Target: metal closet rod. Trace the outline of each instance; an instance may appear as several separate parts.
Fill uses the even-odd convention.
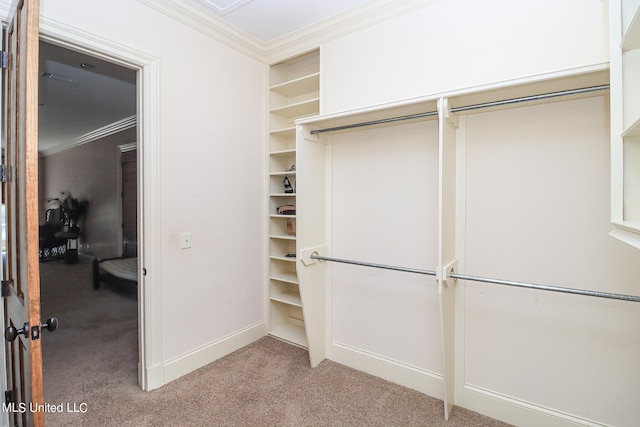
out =
[[[376,268],[398,271],[414,273],[428,275],[432,276],[436,276],[436,272],[434,271],[425,270],[381,264],[350,260],[322,256],[316,255],[311,255],[310,258],[313,259],[334,262],[355,265]]]
[[[376,120],[340,126],[322,129],[312,130],[309,132],[312,134],[318,134],[328,132],[337,131],[355,128],[395,122],[400,121],[422,118],[434,116],[438,115],[437,110],[433,112],[428,112],[402,116]]]
[[[610,85],[602,85],[568,90],[535,95],[490,102],[459,107],[450,108],[452,112],[468,111],[469,110],[505,105],[524,102],[541,100],[564,96],[582,94],[610,89]]]
[[[574,89],[554,92],[529,96],[489,102],[459,107],[455,107],[450,110],[453,112],[458,112],[491,107],[541,100],[564,96],[582,94],[610,89],[610,84],[603,85]],[[400,121],[436,116],[439,112],[434,111],[376,120],[321,129],[314,129],[309,132],[312,134],[318,134],[381,124],[385,124]]]
[[[631,295],[620,294],[604,292],[562,287],[507,280],[487,278],[483,277],[464,275],[450,272],[449,277],[465,280],[510,286],[541,290],[579,295],[603,298],[635,302],[640,302],[640,297]]]
[[[635,302],[640,302],[640,297],[629,295],[579,289],[538,284],[523,282],[489,278],[459,274],[451,272],[448,276],[452,278],[486,283],[533,289],[572,294],[595,297]],[[311,259],[342,263],[361,266],[385,269],[390,270],[436,276],[436,272],[434,271],[411,268],[366,262],[342,259],[315,255],[310,255]]]

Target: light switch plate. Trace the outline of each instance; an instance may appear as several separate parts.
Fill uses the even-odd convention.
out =
[[[191,248],[191,234],[190,232],[186,232],[181,234],[181,247],[182,249]]]

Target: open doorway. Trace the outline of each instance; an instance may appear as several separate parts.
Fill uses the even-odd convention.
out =
[[[139,358],[138,339],[138,304],[137,291],[106,287],[96,291],[92,285],[92,260],[122,256],[125,241],[137,243],[137,231],[123,230],[123,223],[129,223],[131,206],[124,205],[121,197],[123,181],[121,164],[124,152],[137,152],[137,71],[78,51],[41,40],[40,47],[39,110],[39,190],[40,224],[47,224],[60,239],[50,244],[59,246],[41,248],[41,300],[43,316],[55,315],[61,324],[59,330],[43,339],[43,373],[46,401],[82,401],[84,396],[72,394],[79,390],[90,391],[92,382],[105,378],[119,378],[137,387]],[[86,213],[76,221],[58,212],[60,201],[69,195],[81,202],[86,201]],[[132,209],[139,211],[136,202]],[[76,225],[80,230],[69,230]],[[125,154],[129,161],[132,154]]]

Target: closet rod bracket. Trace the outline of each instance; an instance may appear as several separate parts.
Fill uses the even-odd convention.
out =
[[[439,114],[441,114],[450,124],[456,128],[458,128],[458,115],[453,111],[448,98],[438,98],[438,108]]]
[[[325,257],[327,253],[327,247],[325,244],[324,246],[320,246],[309,248],[301,249],[299,254],[301,262],[306,266],[310,265],[319,263],[319,260],[315,257]]]
[[[444,286],[453,285],[457,280],[456,278],[451,276],[457,269],[458,264],[458,260],[455,259],[441,267],[436,267],[436,279],[442,282]]]
[[[318,135],[312,132],[309,128],[309,127],[302,125],[296,125],[297,131],[300,135],[305,141],[314,142],[320,142],[320,139]]]

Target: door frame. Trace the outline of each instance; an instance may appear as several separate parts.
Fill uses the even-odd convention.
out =
[[[66,48],[88,54],[137,71],[137,114],[138,172],[138,232],[139,236],[138,243],[138,346],[139,350],[138,367],[138,383],[143,390],[152,390],[164,384],[161,354],[161,281],[159,271],[160,224],[159,191],[161,178],[159,166],[160,152],[158,144],[159,126],[158,96],[159,80],[159,58],[123,45],[41,17],[40,24],[40,40]]]
[[[123,227],[118,227],[117,237],[118,247],[123,251],[122,255],[124,256],[124,235],[123,233],[124,227],[123,203],[123,166],[122,157],[123,153],[136,150],[136,170],[137,168],[137,157],[138,143],[136,142],[125,143],[118,146],[118,159],[117,166],[118,168],[117,181],[118,207],[118,215],[119,221],[123,226]]]
[[[0,376],[0,384],[1,390],[8,390],[7,366],[6,351],[6,341],[0,350],[0,361],[3,372]],[[3,132],[1,137],[3,141],[0,145],[0,150],[3,145],[6,147],[5,113],[4,109],[6,104],[0,110],[0,128]],[[0,77],[0,99],[3,103],[7,94],[5,93],[7,84],[4,77]],[[1,236],[0,238],[0,280],[5,280],[5,269],[3,265],[5,261],[2,259]],[[0,45],[5,51],[6,31],[6,26],[4,22],[0,33]],[[0,421],[4,427],[9,425],[9,415],[8,411],[3,411],[0,417]],[[4,215],[0,209],[0,228],[4,228],[6,233],[6,208]],[[5,319],[5,315],[4,304],[0,304],[0,319]],[[0,162],[5,165],[4,157],[4,153],[0,153]],[[0,204],[4,204],[4,188],[1,196]],[[6,236],[5,244],[8,244],[8,236]]]

